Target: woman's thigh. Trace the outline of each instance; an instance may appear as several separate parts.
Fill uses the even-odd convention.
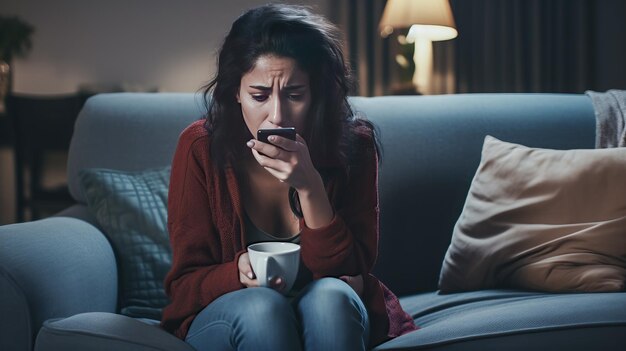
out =
[[[279,293],[271,289],[265,288],[246,288],[226,294],[215,300],[200,312],[192,322],[185,341],[198,350],[301,350],[301,342],[299,336],[297,319],[287,299]]]

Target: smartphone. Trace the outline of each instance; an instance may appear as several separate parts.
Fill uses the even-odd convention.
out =
[[[294,127],[289,127],[287,128],[261,129],[257,130],[257,140],[267,143],[272,144],[268,140],[269,135],[276,135],[284,137],[291,140],[296,140],[296,132]]]

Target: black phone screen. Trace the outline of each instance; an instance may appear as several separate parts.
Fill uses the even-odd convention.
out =
[[[257,140],[261,141],[265,143],[269,143],[268,138],[271,135],[276,135],[281,136],[287,138],[291,140],[296,140],[296,132],[294,127],[290,127],[288,128],[262,129],[257,130]]]

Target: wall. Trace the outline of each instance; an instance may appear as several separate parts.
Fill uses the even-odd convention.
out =
[[[200,0],[110,0],[106,1],[62,0],[1,0],[0,5],[0,14],[18,16],[35,27],[32,50],[26,58],[17,59],[13,64],[14,77],[13,91],[21,93],[44,94],[58,94],[78,91],[79,85],[103,86],[122,85],[129,90],[147,90],[156,88],[160,91],[195,92],[214,74],[215,61],[213,56],[234,19],[246,9],[269,2],[265,0],[234,0],[222,1]],[[0,224],[14,222],[14,195],[13,159],[10,149],[0,147]],[[317,13],[327,14],[327,0],[302,1],[292,0],[282,2],[306,4],[313,7]],[[53,184],[65,176],[63,159],[58,157],[50,176]]]
[[[32,93],[59,93],[76,91],[79,84],[93,84],[122,83],[130,88],[147,89],[155,87],[163,91],[196,91],[214,71],[213,55],[233,21],[244,9],[268,2],[263,0],[236,0],[220,1],[198,0],[120,0],[98,1],[64,0],[47,1],[43,0],[3,0],[0,4],[0,14],[18,15],[36,27],[32,50],[26,58],[17,60],[14,64],[14,91]],[[305,3],[311,5],[320,13],[326,13],[326,0],[309,1],[286,1],[290,3]]]

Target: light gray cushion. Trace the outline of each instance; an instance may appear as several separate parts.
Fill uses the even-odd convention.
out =
[[[171,166],[136,172],[130,172],[106,169],[87,169],[80,172],[81,182],[90,212],[94,215],[112,245],[118,262],[120,283],[120,303],[121,313],[133,317],[160,319],[162,308],[170,302],[164,292],[163,281],[171,265],[171,251],[167,229],[167,199]]]
[[[52,320],[47,321],[39,332],[34,350],[41,351],[71,350],[132,351],[152,350],[173,351],[194,351],[190,345],[161,329],[153,323],[147,323],[125,316],[109,313],[92,312],[75,315],[64,319]]]

